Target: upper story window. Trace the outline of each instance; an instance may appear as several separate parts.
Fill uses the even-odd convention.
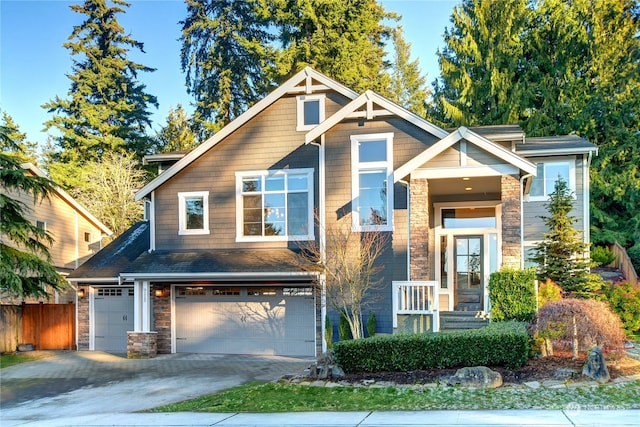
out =
[[[41,230],[43,231],[47,231],[47,225],[45,221],[37,220],[36,221],[36,227]]]
[[[179,235],[209,234],[209,212],[208,205],[209,191],[201,191],[199,192],[184,192],[178,193],[179,203]]]
[[[84,242],[86,242],[90,243],[92,240],[92,234],[89,232],[84,232]]]
[[[567,182],[571,191],[575,194],[575,174],[574,165],[575,161],[572,159],[564,159],[562,160],[552,160],[537,163],[537,173],[533,180],[530,191],[530,200],[538,201],[543,200],[547,200],[549,196],[554,190],[556,181],[560,178]]]
[[[296,97],[297,103],[297,124],[296,131],[305,131],[313,128],[324,120],[325,116],[324,112],[325,106],[325,95],[321,94],[322,95],[301,95]]]
[[[352,169],[352,208],[353,228],[357,231],[391,231],[393,224],[392,218],[393,206],[393,169],[392,152],[393,134],[388,132],[383,134],[357,135],[351,137]]]
[[[237,241],[290,240],[314,240],[313,225],[313,169],[291,169],[289,170],[241,172],[236,173],[237,196]]]

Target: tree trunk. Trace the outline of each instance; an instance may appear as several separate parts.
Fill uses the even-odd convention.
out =
[[[577,360],[578,356],[578,349],[579,345],[577,329],[577,325],[575,315],[574,315],[572,319],[573,325],[573,329],[572,350],[572,358]]]

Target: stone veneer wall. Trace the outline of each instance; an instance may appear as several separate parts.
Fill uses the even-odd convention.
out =
[[[153,329],[157,332],[157,352],[161,354],[171,354],[171,294],[170,296],[171,289],[169,286],[165,287],[156,285],[155,289],[165,289],[165,294],[161,297],[157,297],[153,291],[152,292],[153,315],[154,321]]]
[[[78,318],[77,319],[77,350],[89,350],[89,344],[90,340],[89,331],[89,296],[90,288],[87,286],[78,286],[78,290],[83,289],[85,296],[82,298],[78,298],[77,305]]]
[[[508,267],[519,268],[521,264],[521,192],[519,178],[509,175],[502,175],[501,180],[502,216],[502,265]]]
[[[157,332],[135,332],[129,331],[128,333],[127,353],[127,357],[136,359],[141,358],[153,358],[157,356]]]
[[[411,280],[428,280],[430,271],[429,250],[429,200],[428,183],[427,179],[412,179],[410,186],[410,233],[411,237],[410,246],[410,264]]]

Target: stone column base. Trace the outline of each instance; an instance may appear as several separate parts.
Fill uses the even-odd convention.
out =
[[[127,358],[134,359],[155,358],[157,355],[157,332],[137,332],[129,331],[128,333]]]

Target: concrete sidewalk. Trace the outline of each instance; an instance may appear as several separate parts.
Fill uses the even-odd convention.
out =
[[[584,411],[576,408],[576,410],[505,410],[483,411],[426,411],[404,412],[321,412],[266,414],[247,413],[240,414],[216,413],[107,413],[91,416],[51,419],[44,421],[12,420],[2,420],[2,427],[27,426],[45,426],[49,427],[66,426],[188,426],[247,427],[251,426],[358,427],[394,426],[401,427],[436,426],[516,426],[520,427],[559,426],[640,426],[640,410],[610,410]]]

